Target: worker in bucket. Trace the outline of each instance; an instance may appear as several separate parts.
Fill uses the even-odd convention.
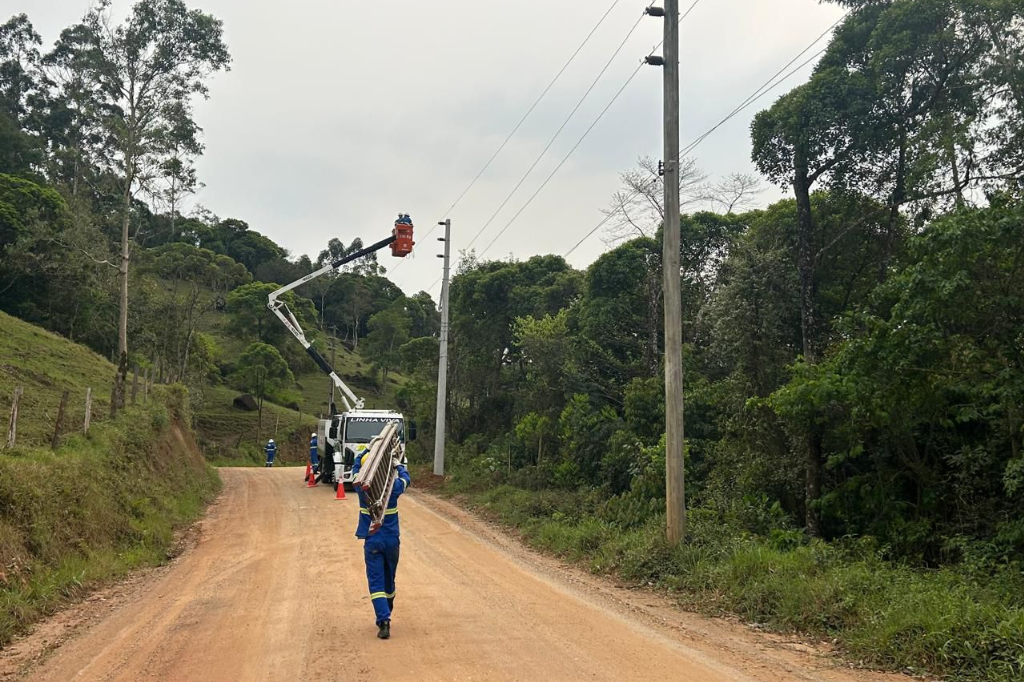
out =
[[[311,433],[309,446],[310,450],[310,460],[312,475],[317,477],[319,474],[319,469],[318,448],[317,437],[316,433]]]
[[[370,533],[370,516],[363,490],[357,489],[360,509],[356,537],[364,540],[364,556],[369,590],[378,629],[377,638],[389,640],[392,613],[396,594],[395,580],[400,551],[400,539],[398,509],[398,499],[411,485],[411,479],[405,466],[398,465],[396,478],[386,509],[383,522],[380,528]],[[368,455],[364,454],[355,460],[352,473],[357,476]]]
[[[265,446],[266,456],[267,457],[265,467],[269,468],[273,466],[274,459],[277,451],[277,445],[273,439],[269,439],[267,445]]]

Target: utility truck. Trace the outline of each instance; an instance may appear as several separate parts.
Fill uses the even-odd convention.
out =
[[[355,459],[367,451],[373,438],[380,434],[388,423],[396,422],[402,446],[402,461],[405,462],[405,443],[415,438],[415,428],[411,425],[407,426],[403,415],[398,411],[364,409],[365,401],[357,396],[306,338],[301,326],[281,296],[304,284],[334,271],[346,264],[389,246],[394,257],[403,257],[409,254],[414,246],[412,222],[407,214],[399,214],[391,236],[367,247],[330,263],[316,271],[271,293],[269,297],[268,307],[299,342],[313,361],[331,380],[340,393],[345,408],[340,412],[334,403],[330,404],[329,418],[319,420],[317,431],[317,444],[320,466],[317,478],[322,483],[332,484],[336,490],[339,485],[350,486],[353,478],[352,469]]]

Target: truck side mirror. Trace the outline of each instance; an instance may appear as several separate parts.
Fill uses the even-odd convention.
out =
[[[417,436],[417,423],[414,421],[408,421],[407,433],[408,433],[407,439],[410,441],[416,440]]]
[[[338,440],[338,426],[332,424],[329,429],[328,436],[331,440]]]

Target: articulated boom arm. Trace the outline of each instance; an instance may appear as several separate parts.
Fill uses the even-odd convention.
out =
[[[408,235],[398,233],[397,226],[395,234],[368,247],[337,260],[310,274],[269,294],[268,307],[282,322],[291,334],[296,338],[320,369],[329,376],[342,393],[342,398],[347,410],[362,409],[364,405],[364,400],[356,396],[353,392],[340,378],[329,364],[307,340],[297,320],[284,301],[279,299],[282,295],[310,281],[329,273],[346,264],[399,241],[398,248],[392,247],[393,254],[404,256],[412,247],[411,234],[412,225],[408,225]]]

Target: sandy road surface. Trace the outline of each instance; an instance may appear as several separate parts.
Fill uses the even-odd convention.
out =
[[[223,469],[224,492],[201,526],[197,544],[173,564],[126,590],[29,671],[27,679],[40,682],[159,680],[163,682],[333,681],[526,680],[686,680],[695,682],[821,680],[848,682],[889,679],[879,675],[833,668],[827,660],[735,625],[678,612],[658,597],[620,589],[534,556],[445,503],[411,493],[400,503],[403,540],[392,640],[376,641],[359,542],[352,537],[357,513],[357,500],[335,501],[329,488],[304,489],[300,469]],[[330,518],[331,537],[322,534],[324,514]],[[336,586],[329,597],[322,592],[325,578]]]

